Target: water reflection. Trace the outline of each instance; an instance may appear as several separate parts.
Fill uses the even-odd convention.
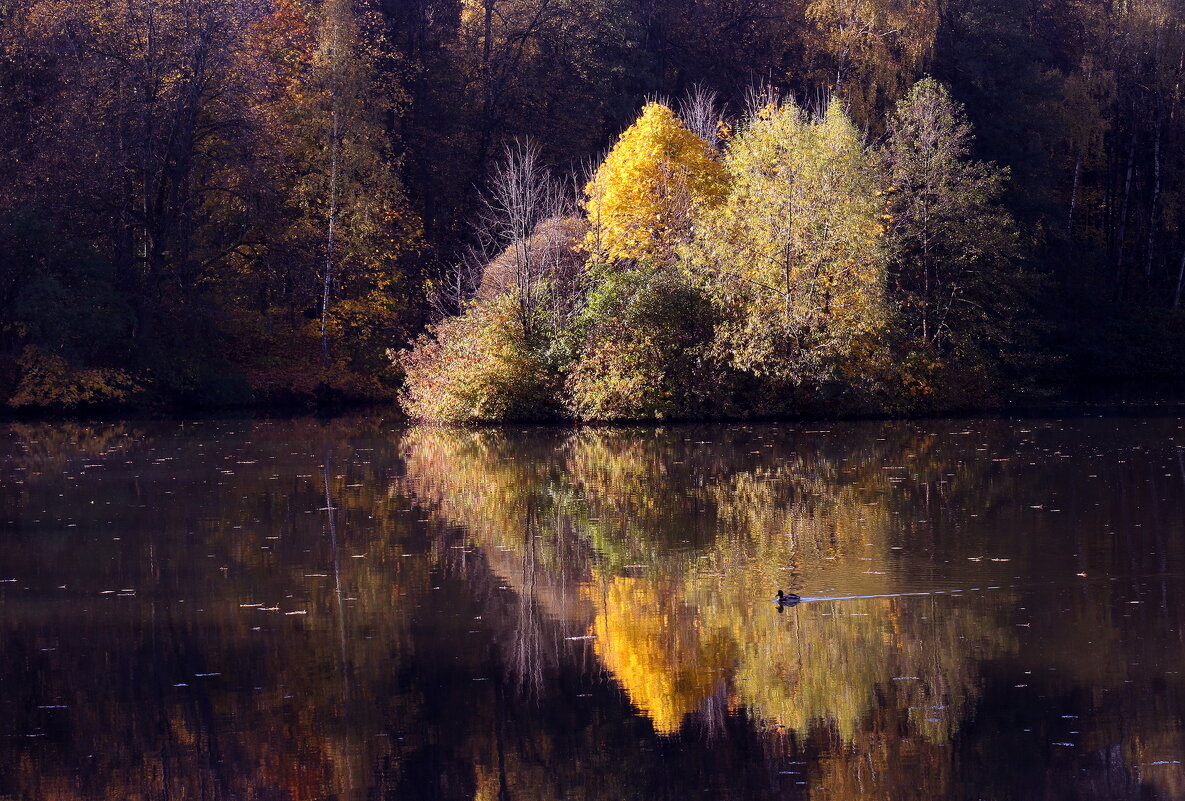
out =
[[[26,425],[0,431],[0,798],[714,798],[1179,797],[1185,792],[1182,574],[1185,564],[1185,429],[1174,419],[696,427],[657,429],[402,430],[376,417],[333,421]],[[783,611],[767,601],[779,587],[812,599]]]
[[[822,729],[851,744],[874,708],[899,707],[898,733],[946,743],[977,696],[979,662],[1016,652],[1016,636],[1006,623],[1016,596],[1002,587],[977,587],[975,601],[900,593],[947,587],[892,562],[898,511],[884,497],[896,474],[883,469],[886,454],[876,441],[855,459],[812,447],[799,452],[774,429],[761,436],[765,450],[751,450],[754,433],[743,429],[717,430],[722,447],[709,448],[683,431],[586,431],[559,437],[551,432],[534,434],[538,450],[525,460],[510,452],[523,438],[496,431],[463,432],[427,428],[410,431],[403,441],[410,489],[451,523],[462,525],[486,551],[514,552],[517,531],[530,543],[531,563],[562,565],[548,576],[581,585],[580,598],[591,606],[583,628],[602,664],[661,735],[676,733],[693,712],[708,726],[721,712],[743,712],[762,729],[789,729],[801,740]],[[780,615],[766,600],[780,585],[824,598],[848,594],[900,596],[807,602]],[[546,602],[566,593],[556,589],[539,596],[539,578],[532,574],[528,591]],[[504,575],[512,584],[528,571],[514,569]],[[556,551],[552,558],[535,556],[539,549]],[[555,615],[571,620],[566,604]]]

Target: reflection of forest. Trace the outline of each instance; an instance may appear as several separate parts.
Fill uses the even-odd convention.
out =
[[[342,551],[365,552],[365,531],[375,517],[389,521],[398,504],[387,501],[382,474],[390,454],[371,459],[349,446],[376,438],[374,426],[307,426],[296,439],[288,426],[247,423],[178,425],[10,426],[3,455],[19,454],[19,480],[0,480],[0,514],[9,524],[0,543],[0,563],[31,586],[12,586],[3,599],[0,658],[4,732],[19,748],[0,748],[0,797],[39,799],[277,798],[308,799],[350,794],[362,765],[390,756],[387,739],[360,741],[354,729],[366,709],[350,686],[354,675],[390,676],[409,637],[409,616],[362,617],[343,609],[333,582],[334,555],[325,536],[326,476],[343,535]],[[390,552],[380,551],[342,565],[351,604],[397,608],[396,599],[426,583],[427,561],[390,559]],[[347,464],[323,459],[322,439],[346,443]],[[415,714],[415,695],[393,691],[387,706]]]
[[[985,554],[1002,554],[991,567],[1013,585],[1017,568],[1042,578],[1041,539],[1023,536],[1023,525],[1041,531],[1045,521],[1018,520],[1040,505],[1021,506],[1017,500],[1059,492],[1057,477],[1036,485],[1006,458],[976,458],[989,447],[969,431],[945,436],[895,424],[863,428],[864,437],[794,439],[793,432],[768,428],[537,431],[511,436],[496,430],[412,429],[403,440],[410,491],[450,524],[462,525],[502,577],[561,620],[582,621],[601,663],[660,734],[672,734],[692,720],[711,730],[724,714],[742,712],[766,732],[766,748],[787,757],[803,747],[819,748],[813,770],[832,797],[937,797],[951,793],[950,750],[958,731],[983,705],[981,665],[1019,659],[1018,624],[1018,596],[1006,587],[950,596],[907,596],[928,573],[967,577],[966,588],[976,583]],[[1075,620],[1044,633],[1064,676],[1121,687],[1130,669],[1115,661],[1082,659],[1083,637],[1105,654],[1120,649],[1120,627],[1110,617],[1112,586],[1103,586],[1103,597],[1072,605]],[[763,600],[777,587],[808,593],[843,575],[852,594],[898,596],[804,605],[776,614]],[[1106,567],[1111,544],[1080,539],[1073,545],[1078,566]],[[994,449],[1049,453],[1024,431]],[[973,555],[948,568],[950,554],[962,548]],[[530,542],[530,569],[517,557]],[[908,783],[891,766],[908,766]],[[1001,529],[1022,535],[992,540]],[[965,525],[980,516],[989,521],[981,527]]]
[[[1178,671],[1185,604],[1173,572],[1185,564],[1181,476],[1133,457],[1109,467],[1090,460],[1119,446],[1096,439],[1074,450],[1004,426],[976,437],[928,432],[906,424],[860,424],[806,437],[796,427],[477,431],[418,428],[396,434],[375,419],[332,422],[13,426],[0,437],[0,572],[23,580],[0,588],[0,798],[586,798],[793,797],[823,785],[831,798],[985,796],[1067,798],[1178,797],[1185,784],[1179,763],[1185,693]],[[777,587],[806,594],[892,595],[778,610],[766,600]],[[979,586],[989,572],[1003,589],[941,596],[899,596],[902,591]],[[1073,475],[1032,469],[1055,451],[1075,457]],[[1073,498],[1087,472],[1121,491]],[[1033,508],[1052,499],[1072,512],[1061,518]],[[1089,575],[1068,585],[1045,581],[1056,571]],[[1124,539],[1093,536],[1123,526]],[[1050,745],[1072,738],[1075,752]]]
[[[589,635],[602,662],[661,734],[677,732],[688,713],[709,713],[722,697],[729,709],[743,708],[765,727],[786,727],[805,737],[816,727],[833,727],[843,741],[851,743],[874,708],[892,705],[908,711],[901,724],[921,738],[946,742],[977,695],[976,664],[1014,650],[1013,633],[999,622],[1011,603],[1006,593],[994,593],[974,603],[938,609],[917,598],[889,598],[799,607],[778,616],[764,599],[784,583],[799,591],[805,583],[873,558],[879,563],[890,559],[893,511],[885,500],[884,454],[875,447],[856,460],[825,453],[774,452],[769,460],[738,457],[737,447],[703,447],[685,432],[585,431],[566,436],[538,433],[525,453],[519,441],[496,431],[462,432],[427,427],[411,431],[403,441],[411,489],[438,507],[445,521],[466,526],[511,583],[529,581],[546,609],[560,599],[555,616],[571,620],[573,584],[581,582]],[[897,577],[863,569],[859,594],[880,595],[903,591]],[[545,569],[528,572],[510,563],[525,543],[530,543],[532,566]]]
[[[693,720],[698,730],[717,731],[739,713],[765,733],[765,749],[775,761],[789,760],[804,747],[820,750],[811,770],[787,769],[784,776],[823,781],[834,797],[860,797],[876,788],[893,797],[936,797],[950,791],[946,747],[979,698],[979,663],[1015,652],[1016,640],[1006,620],[1013,601],[1005,591],[939,606],[934,597],[900,597],[808,604],[779,613],[765,600],[777,586],[802,592],[837,573],[856,574],[861,596],[902,592],[900,576],[867,568],[891,560],[897,499],[889,497],[891,473],[881,468],[900,442],[826,452],[770,441],[765,458],[741,441],[753,438],[741,429],[733,433],[736,443],[701,444],[695,430],[539,432],[516,438],[491,430],[463,432],[424,427],[404,437],[408,489],[449,524],[464,526],[500,576],[559,620],[582,624],[602,665],[660,734],[673,734]],[[929,461],[924,469],[950,473],[949,466]],[[890,768],[909,765],[907,784]],[[959,467],[960,481],[975,487],[974,477]]]

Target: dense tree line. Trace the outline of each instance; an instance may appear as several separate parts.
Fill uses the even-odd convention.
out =
[[[78,4],[52,0],[0,0],[0,399],[12,407],[67,407],[110,402],[203,403],[396,397],[407,370],[424,379],[458,348],[469,348],[432,380],[469,382],[450,417],[562,414],[586,417],[784,411],[814,404],[910,408],[971,404],[1079,376],[1165,376],[1185,364],[1185,160],[1185,16],[1179,0],[1001,0],[762,0],[135,0]],[[636,121],[671,132],[670,154],[648,162],[610,145]],[[661,219],[642,226],[614,220],[645,186],[661,186]],[[466,369],[474,341],[501,357]],[[409,356],[397,355],[429,322],[436,332]],[[613,174],[615,161],[653,172]],[[540,195],[520,208],[524,186]]]

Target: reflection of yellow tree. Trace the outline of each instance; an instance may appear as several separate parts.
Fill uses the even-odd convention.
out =
[[[642,578],[619,576],[593,583],[589,591],[598,609],[593,627],[598,657],[624,687],[632,703],[649,717],[658,733],[669,734],[679,729],[685,716],[698,709],[705,700],[723,686],[733,662],[733,643],[726,630],[709,631],[684,602],[674,584]]]
[[[1181,737],[1173,706],[1182,685],[1162,667],[1180,660],[1179,614],[1158,638],[1126,619],[1151,605],[1125,605],[1119,583],[1094,579],[1129,554],[1117,540],[1085,541],[1074,613],[1020,612],[1006,590],[967,596],[874,598],[807,603],[780,613],[765,600],[776,586],[809,594],[841,572],[859,595],[909,590],[892,571],[864,573],[886,561],[892,545],[929,545],[922,519],[959,519],[1026,488],[1025,471],[973,455],[988,439],[923,434],[908,425],[854,426],[841,438],[772,442],[739,429],[463,431],[414,429],[393,439],[387,426],[339,422],[233,425],[240,433],[169,437],[169,424],[147,423],[133,434],[119,428],[11,428],[0,478],[0,510],[24,520],[43,508],[82,526],[45,537],[0,539],[0,561],[11,575],[52,575],[65,554],[99,587],[136,586],[153,604],[100,634],[112,638],[105,671],[94,671],[90,652],[59,646],[55,632],[79,623],[54,618],[53,605],[22,606],[22,592],[7,593],[4,669],[26,675],[29,692],[69,708],[69,730],[56,739],[32,739],[0,757],[15,797],[96,798],[196,797],[213,786],[225,797],[347,797],[367,765],[383,764],[390,795],[413,746],[356,734],[383,724],[409,729],[457,715],[465,729],[451,739],[433,727],[434,753],[470,779],[477,797],[556,798],[570,793],[573,771],[612,775],[600,797],[641,797],[647,785],[631,781],[651,763],[631,745],[605,744],[608,715],[584,727],[576,704],[507,706],[494,681],[448,687],[440,697],[406,680],[419,660],[455,647],[451,663],[469,676],[489,673],[489,649],[469,647],[466,629],[482,627],[504,648],[502,665],[546,701],[551,679],[572,668],[572,652],[596,659],[664,736],[725,709],[746,713],[760,727],[763,750],[773,760],[812,758],[801,774],[834,798],[928,798],[952,796],[950,745],[975,748],[977,733],[960,729],[980,695],[979,663],[1013,653],[1015,633],[1041,636],[1051,688],[1102,687],[1094,702],[1123,712],[1075,723],[1085,752],[1121,754],[1129,773],[1167,797],[1182,795]],[[958,542],[971,555],[1007,547],[1014,571],[1025,571],[1054,526],[1010,510],[1002,525],[960,528]],[[474,613],[415,628],[416,609],[439,597],[430,589],[462,564]],[[134,545],[121,565],[110,546],[70,533],[112,520]],[[331,579],[325,515],[327,480],[338,528],[344,608]],[[280,618],[238,605],[258,600],[308,610],[266,636],[251,627]],[[220,681],[169,691],[175,670],[228,671]],[[1167,682],[1166,695],[1130,713],[1122,691]],[[13,731],[27,731],[47,714],[17,703]],[[989,545],[989,534],[1023,525],[1029,536]],[[495,583],[515,588],[515,602],[483,601]],[[454,524],[429,540],[416,517]],[[161,726],[129,728],[148,709]],[[89,504],[98,481],[113,505]],[[945,575],[981,567],[960,558]],[[1144,488],[1148,476],[1132,472],[1128,483]],[[571,634],[593,635],[591,642],[564,643]],[[93,751],[93,770],[73,771]],[[167,487],[168,503],[146,504]],[[1164,548],[1185,547],[1166,535]]]
[[[463,525],[506,581],[559,619],[594,637],[592,650],[655,730],[665,736],[726,706],[755,720],[772,759],[794,758],[806,742],[815,756],[801,775],[833,798],[933,798],[952,794],[950,749],[982,696],[981,662],[1006,660],[1018,646],[1017,623],[1017,597],[1005,589],[962,596],[901,596],[902,592],[935,588],[901,581],[919,572],[893,569],[902,545],[915,568],[927,569],[922,553],[939,559],[957,554],[1010,556],[1010,572],[1039,559],[1046,528],[1015,498],[1044,492],[1016,461],[987,461],[979,451],[1014,452],[1011,428],[989,424],[976,431],[923,431],[913,424],[847,427],[838,434],[803,438],[790,429],[590,429],[522,435],[437,429],[410,432],[402,441],[412,493],[450,523]],[[1123,622],[1113,616],[1115,585],[1107,582],[1044,635],[1055,676],[1083,686],[1119,687],[1133,675],[1127,660],[1082,659],[1084,646],[1105,653],[1123,650]],[[1083,745],[1095,751],[1123,741],[1129,769],[1172,796],[1180,786],[1180,767],[1162,763],[1180,734],[1158,720],[1139,724],[1140,737],[1115,731],[1083,732]],[[811,595],[840,575],[847,594],[890,597],[808,603],[779,612],[764,600],[778,587]],[[1104,541],[1082,544],[1076,568],[1104,574],[1114,556]],[[983,563],[959,558],[938,569],[946,582],[984,583]],[[999,542],[1000,530],[1030,531],[1032,536]],[[996,517],[992,525],[967,525],[984,511]],[[959,531],[958,541],[935,538],[940,531]],[[525,570],[537,554],[540,574]],[[1163,665],[1158,651],[1142,662]]]
[[[503,434],[435,429],[410,432],[404,445],[415,490],[497,552],[490,561],[504,561],[507,549],[524,556],[531,551],[514,533],[530,530],[532,547],[545,542],[554,562],[589,584],[582,597],[591,605],[596,654],[661,733],[670,733],[724,687],[730,699],[769,727],[785,727],[805,736],[819,725],[832,726],[844,742],[854,742],[880,705],[900,709],[910,731],[928,741],[947,742],[977,694],[977,660],[1013,649],[1010,629],[998,625],[1005,596],[928,611],[920,599],[880,599],[804,607],[779,615],[753,596],[783,586],[793,589],[820,585],[830,570],[861,576],[860,595],[900,592],[895,577],[867,566],[887,559],[894,531],[892,473],[883,469],[886,454],[874,444],[830,454],[800,449],[787,458],[756,460],[739,469],[737,448],[700,446],[680,430],[583,430],[563,437],[535,438],[519,449]],[[925,452],[931,440],[920,436],[883,445],[911,455]],[[921,468],[940,476],[945,466],[929,461]],[[587,544],[584,549],[562,544],[572,537]]]

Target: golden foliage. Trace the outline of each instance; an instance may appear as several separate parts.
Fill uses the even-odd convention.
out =
[[[877,216],[881,209],[872,163],[855,128],[837,101],[832,102],[823,116],[813,120],[791,101],[766,104],[731,142],[725,160],[732,188],[722,205],[704,212],[689,251],[690,262],[701,272],[721,316],[716,345],[720,358],[738,369],[783,384],[813,383],[861,374],[861,366],[852,363],[857,355],[874,347],[885,318],[885,253]]]
[[[793,456],[745,466],[665,432],[591,431],[534,437],[527,452],[516,450],[504,433],[424,427],[411,431],[404,441],[410,491],[437,509],[447,523],[465,525],[476,542],[507,566],[528,547],[542,549],[533,559],[556,575],[502,571],[562,619],[583,623],[601,662],[659,733],[669,734],[722,697],[732,709],[743,708],[766,729],[795,732],[801,738],[824,727],[845,743],[857,742],[880,706],[900,710],[903,725],[919,743],[947,743],[979,695],[978,659],[1012,652],[1017,645],[1009,627],[998,623],[1009,614],[1012,598],[1004,592],[967,605],[901,597],[869,597],[809,605],[777,614],[757,593],[824,585],[835,572],[860,575],[860,596],[895,596],[904,590],[896,576],[866,572],[870,556],[888,560],[897,522],[891,476],[883,468],[886,447],[928,458],[929,441],[922,437],[847,451],[847,461],[800,447]],[[952,487],[966,486],[953,463],[918,461],[919,474]],[[580,582],[580,603],[572,605],[559,585]]]
[[[123,401],[142,387],[124,370],[109,368],[74,368],[61,356],[47,353],[32,345],[26,347],[17,363],[20,373],[19,383],[7,403],[16,408],[25,407],[71,409],[83,406]]]
[[[727,176],[708,144],[685,127],[667,106],[652,101],[646,105],[637,121],[623,133],[586,188],[585,207],[591,229],[585,240],[585,248],[598,260],[648,260],[666,264],[673,258],[675,246],[688,234],[692,210],[699,205],[711,205],[724,196],[727,186]]]
[[[684,603],[677,585],[649,578],[617,576],[595,581],[586,591],[598,609],[591,631],[596,636],[595,650],[605,666],[622,685],[633,704],[649,718],[660,734],[672,734],[679,730],[685,716],[698,709],[709,696],[724,687],[725,673],[732,665],[732,640],[723,632],[712,634],[704,632],[691,607]]]

